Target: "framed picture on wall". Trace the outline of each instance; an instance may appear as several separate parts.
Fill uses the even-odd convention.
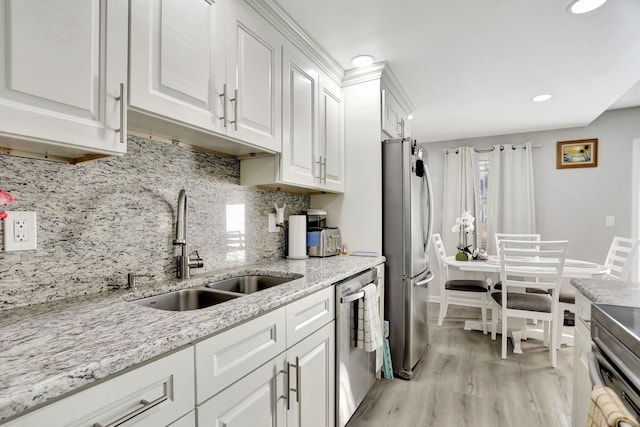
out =
[[[557,169],[592,167],[597,167],[597,149],[598,139],[583,139],[585,140],[563,141],[557,142]]]

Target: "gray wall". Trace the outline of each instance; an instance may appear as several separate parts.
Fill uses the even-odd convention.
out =
[[[443,149],[464,146],[488,147],[501,143],[519,144],[529,141],[534,145],[542,145],[532,151],[534,165],[537,229],[544,239],[566,239],[570,240],[569,257],[597,262],[603,262],[613,236],[632,237],[632,168],[640,168],[640,165],[632,165],[632,139],[640,137],[640,107],[606,112],[589,125],[585,127],[459,140],[424,144],[428,155],[428,162],[434,183],[436,206],[442,206]],[[556,141],[598,138],[598,164],[597,168],[556,169]],[[445,224],[443,229],[441,209],[436,209],[435,232],[449,233],[452,224]],[[605,227],[605,216],[615,216],[617,224],[613,227]]]
[[[10,193],[16,201],[10,205],[0,206],[0,210],[37,211],[38,250],[34,251],[0,252],[0,310],[20,306],[103,291],[111,284],[125,284],[127,272],[151,274],[153,278],[142,278],[141,281],[170,279],[176,276],[175,256],[178,252],[173,243],[178,193],[184,187],[188,197],[188,239],[191,250],[198,250],[205,263],[205,268],[192,271],[197,274],[233,266],[278,258],[284,255],[284,233],[267,233],[267,214],[274,211],[274,201],[280,206],[287,204],[286,215],[303,213],[309,206],[309,196],[239,186],[240,161],[130,136],[127,155],[72,165],[0,155],[0,188]],[[227,229],[236,229],[243,223],[245,228],[245,248],[239,250],[228,243]],[[0,220],[0,236],[5,224]],[[0,246],[3,250],[4,240],[0,237]],[[238,214],[238,209],[244,209],[244,215]]]

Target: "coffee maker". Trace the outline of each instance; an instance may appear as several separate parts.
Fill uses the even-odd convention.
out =
[[[311,257],[326,257],[340,254],[342,245],[340,232],[337,227],[327,227],[327,212],[319,209],[310,209],[306,211],[307,221],[307,254]]]

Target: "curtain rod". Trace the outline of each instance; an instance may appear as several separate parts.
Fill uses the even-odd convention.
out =
[[[489,152],[494,151],[495,147],[484,148],[480,148],[474,147],[474,151],[477,153],[485,152]],[[450,151],[455,153],[456,154],[460,153],[458,149],[452,150],[454,149],[445,149],[445,154],[449,154]],[[523,144],[521,145],[514,145],[513,144],[512,149],[520,148],[524,148],[527,146]],[[531,148],[540,148],[543,146],[541,145],[531,145]],[[500,151],[504,150],[504,145],[500,145]]]
[[[488,152],[492,151],[496,148],[495,147],[485,148],[480,148],[474,147],[474,151],[477,152]],[[521,148],[526,148],[526,145],[522,144],[524,145],[514,145],[513,144],[512,149]],[[539,145],[531,145],[531,148],[540,148],[543,146]],[[504,145],[500,145],[500,151],[504,150]]]

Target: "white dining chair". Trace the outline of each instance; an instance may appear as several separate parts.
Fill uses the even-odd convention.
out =
[[[613,239],[607,254],[604,265],[610,269],[610,273],[608,273],[607,277],[624,281],[628,280],[640,245],[640,241],[633,239],[615,236]]]
[[[640,245],[639,240],[615,236],[612,241],[607,254],[604,264],[611,271],[605,275],[605,279],[615,279],[623,281],[627,281],[632,270]],[[559,297],[559,310],[563,318],[565,310],[575,315],[575,290],[569,290],[561,289]],[[559,323],[557,326],[561,337],[563,324]]]
[[[494,233],[495,244],[498,257],[500,257],[500,240],[511,240],[526,241],[537,242],[541,240],[541,234],[528,234],[498,233]],[[527,292],[536,293],[547,293],[547,291],[536,288],[531,288],[526,290]],[[501,290],[501,283],[499,280],[493,287],[494,290]]]
[[[557,324],[560,320],[559,315],[559,291],[569,241],[538,241],[532,248],[531,241],[500,240],[500,279],[502,283],[501,291],[492,293],[492,340],[496,340],[498,313],[501,313],[502,327],[502,346],[501,357],[506,360],[507,355],[508,318],[535,319],[544,321],[544,344],[549,347],[552,368],[557,366],[557,354],[556,350],[559,340]],[[535,288],[545,290],[552,290],[551,294],[526,292],[526,288]]]
[[[477,307],[481,309],[483,334],[487,334],[487,308],[489,304],[489,297],[490,285],[486,280],[472,279],[461,279],[449,280],[448,267],[445,262],[446,252],[440,234],[434,234],[432,238],[433,247],[437,258],[440,280],[440,307],[438,321],[438,326],[442,326],[449,304],[473,307]]]
[[[494,233],[494,237],[497,254],[498,257],[500,257],[500,241],[503,240],[533,241],[534,242],[541,240],[541,235],[532,233],[518,233],[520,234],[512,233]]]

